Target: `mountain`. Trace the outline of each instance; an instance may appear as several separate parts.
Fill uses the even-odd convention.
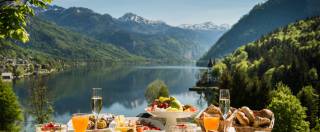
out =
[[[310,85],[316,88],[318,94],[320,91],[319,87],[320,82],[318,76],[320,69],[320,17],[314,17],[294,23],[282,28],[276,30],[255,41],[240,47],[233,53],[225,57],[213,67],[214,71],[220,71],[215,73],[220,73],[218,75],[223,83],[221,83],[220,87],[228,87],[233,90],[242,92],[233,92],[234,104],[233,106],[252,105],[250,106],[258,109],[264,107],[268,102],[268,94],[275,86],[279,81],[289,86],[294,94],[296,94],[305,86]]]
[[[183,24],[178,26],[178,27],[186,29],[195,30],[203,30],[208,31],[212,30],[215,31],[213,30],[220,31],[225,31],[229,29],[230,28],[228,24],[217,25],[212,22],[203,22],[205,23],[195,24]]]
[[[58,25],[80,33],[106,43],[111,43],[117,47],[125,49],[130,53],[147,58],[155,60],[167,61],[172,60],[177,61],[198,59],[217,39],[226,30],[220,31],[197,31],[171,26],[161,21],[149,20],[147,19],[132,13],[127,13],[122,16],[123,17],[115,18],[107,14],[98,14],[89,9],[80,7],[72,7],[67,9],[56,6],[52,6],[46,10],[39,11],[38,16],[43,19],[56,23]]]
[[[142,57],[138,57],[127,52],[125,49],[119,48],[111,44],[98,41],[94,39],[72,31],[67,30],[61,27],[49,22],[43,20],[36,17],[31,19],[27,29],[30,34],[30,41],[26,44],[22,44],[17,42],[11,41],[1,41],[0,46],[7,48],[1,48],[1,53],[7,53],[2,56],[11,57],[17,57],[21,58],[34,57],[39,57],[46,61],[47,60],[57,59],[69,61],[102,61],[106,62],[125,61],[130,61],[135,60],[142,59]]]
[[[254,109],[258,109],[265,108],[270,103],[271,99],[270,92],[275,89],[277,84],[280,82],[290,87],[290,91],[295,95],[305,87],[307,86],[314,89],[314,93],[306,98],[313,98],[310,96],[316,96],[314,102],[301,100],[303,106],[307,107],[307,119],[310,123],[311,128],[315,127],[320,116],[315,112],[320,110],[316,103],[319,99],[320,87],[319,89],[320,81],[319,77],[320,65],[320,16],[298,21],[297,22],[286,26],[282,28],[279,28],[255,41],[240,47],[233,53],[225,57],[213,67],[213,73],[219,77],[219,88],[229,88],[230,90],[232,100],[231,105],[235,107],[247,106]],[[283,126],[277,125],[275,126],[278,131],[283,131]],[[313,110],[316,114],[311,114]]]
[[[278,28],[301,19],[320,15],[320,0],[269,0],[264,3],[259,4],[254,7],[249,13],[241,18],[237,23],[233,25],[231,29],[222,36],[210,49],[197,63],[199,65],[205,65],[210,58],[218,58],[230,53],[240,46],[250,42],[254,41],[272,31]]]
[[[161,21],[155,21],[146,19],[133,13],[127,13],[125,14],[121,17],[119,19],[120,21],[129,22],[133,22],[143,24],[158,25],[165,25],[165,23]]]

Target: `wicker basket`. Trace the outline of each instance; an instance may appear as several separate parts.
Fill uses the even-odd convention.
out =
[[[271,122],[269,126],[267,127],[260,127],[256,128],[258,127],[248,126],[242,126],[238,124],[236,124],[236,120],[235,119],[237,118],[234,118],[232,125],[236,130],[236,132],[253,132],[257,131],[270,132],[272,131],[274,125],[275,119],[274,115],[272,115]],[[255,116],[259,116],[262,114],[258,111],[253,111]]]
[[[218,130],[219,132],[223,132],[223,128],[229,126],[229,127],[232,126],[232,123],[235,117],[237,110],[238,109],[232,109],[232,114],[225,120],[220,120],[219,122],[219,126]],[[198,115],[197,115],[195,119],[197,123],[201,128],[203,132],[205,132],[205,129],[203,119],[200,118],[201,114],[207,109],[202,110]]]

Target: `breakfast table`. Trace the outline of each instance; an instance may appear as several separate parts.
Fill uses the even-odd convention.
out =
[[[82,113],[74,113],[63,129],[61,125],[52,123],[43,124],[36,128],[37,132],[47,132],[47,130],[59,130],[59,132],[78,131],[97,132],[95,131],[104,132],[202,132],[206,130],[208,132],[236,132],[234,131],[243,132],[253,132],[260,131],[271,132],[274,124],[274,115],[272,111],[268,109],[256,110],[252,110],[248,107],[244,106],[240,108],[234,108],[230,106],[229,92],[225,89],[220,90],[219,106],[211,105],[206,108],[201,110],[189,104],[183,104],[174,97],[160,97],[155,99],[144,109],[145,113],[140,114],[136,117],[126,117],[123,115],[116,115],[109,113],[100,113],[102,106],[102,97],[99,95],[101,88],[93,88],[92,107],[92,114]]]
[[[179,118],[177,122],[174,122],[175,124],[173,124],[166,126],[166,124],[168,124],[165,119],[166,118],[162,118],[151,116],[147,117],[149,118],[139,117],[124,117],[128,120],[137,120],[141,119],[146,120],[150,123],[162,129],[162,131],[160,132],[172,132],[172,130],[169,130],[170,126],[180,126],[176,124],[190,126],[193,126],[192,132],[203,132],[201,128],[201,127],[194,123],[192,123],[192,118]],[[100,128],[99,132],[115,132],[114,125],[111,124],[110,128],[103,129],[101,130]],[[69,120],[67,124],[67,132],[72,132],[74,131],[71,120]],[[235,128],[231,127],[229,127],[227,131],[228,132],[235,132]],[[105,114],[100,114],[104,116],[109,116],[112,114],[103,113]],[[87,130],[87,132],[93,132],[93,130]],[[145,115],[149,113],[142,113],[144,114],[139,114],[141,115]],[[181,114],[180,117],[183,117]],[[164,116],[166,115],[161,115]],[[144,131],[147,132],[149,131]],[[172,118],[170,119],[172,120]],[[172,121],[170,122],[172,123]],[[154,132],[153,130],[152,132]],[[189,132],[188,130],[187,132]]]

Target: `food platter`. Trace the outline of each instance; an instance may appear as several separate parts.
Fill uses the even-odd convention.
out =
[[[152,126],[158,129],[160,130],[144,129],[144,132],[165,132],[165,127],[163,123],[157,120],[156,120],[149,118],[131,117],[125,117],[125,122],[135,122],[139,121],[140,122],[145,122],[140,124],[144,127]],[[132,127],[125,126],[123,127],[117,127],[117,125],[116,121],[113,120],[108,126],[109,127],[101,129],[95,130],[86,130],[86,132],[92,132],[96,131],[101,132],[113,132],[117,129],[123,130],[128,129],[132,129],[136,130],[136,126]],[[74,131],[72,124],[71,118],[67,123],[68,129],[68,131]],[[113,116],[110,114],[102,114],[102,115],[98,117],[104,117],[104,118]],[[146,124],[146,125],[142,125],[144,124]]]
[[[37,132],[49,132],[56,131],[63,132],[67,132],[67,126],[64,124],[57,123],[51,122],[50,123],[40,124],[35,125],[36,131]]]
[[[106,114],[101,114],[100,113],[99,118],[109,119],[110,118],[114,118],[112,116],[114,115],[110,114],[104,113]],[[70,119],[67,124],[68,128],[68,131],[74,131],[72,123],[72,120]],[[113,132],[111,131],[113,130],[108,127],[99,129],[98,128],[99,132]],[[85,130],[88,132],[92,132],[95,130]],[[88,114],[88,116],[92,116],[92,114]]]
[[[158,128],[160,128],[160,130],[144,130],[144,132],[165,132],[164,129],[165,131],[165,127],[163,123],[157,120],[156,120],[149,118],[132,117],[131,117],[127,117],[126,120],[137,121],[142,121],[150,124]]]

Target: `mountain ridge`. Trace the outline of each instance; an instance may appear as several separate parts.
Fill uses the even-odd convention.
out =
[[[246,44],[238,48],[232,53],[218,61],[213,67],[212,74],[219,78],[219,87],[242,92],[231,92],[234,99],[231,105],[236,107],[240,107],[244,105],[250,105],[247,107],[258,109],[264,108],[271,100],[268,93],[275,89],[277,84],[280,82],[289,86],[293,94],[296,95],[306,86],[312,86],[316,90],[315,94],[320,92],[319,86],[320,82],[318,76],[320,69],[320,16],[300,20],[283,27],[278,28],[255,41]],[[276,126],[281,130],[281,126]],[[305,106],[308,104],[301,104]]]
[[[195,30],[227,30],[231,27],[227,24],[223,24],[219,25],[212,23],[214,22],[209,21],[208,22],[204,22],[199,24],[182,24],[178,26],[178,27],[186,29]]]
[[[171,26],[163,22],[147,19],[132,13],[128,13],[119,18],[115,18],[108,14],[102,14],[96,13],[89,9],[80,7],[72,7],[66,9],[55,7],[38,13],[39,17],[45,20],[53,22],[58,25],[91,37],[105,43],[110,43],[118,47],[123,48],[130,52],[130,53],[138,56],[142,56],[146,58],[160,60],[196,60],[211,46],[224,31],[219,30],[209,31],[204,31],[198,30],[196,31],[184,29],[177,27]]]
[[[219,58],[224,56],[232,52],[237,48],[247,43],[254,41],[279,27],[285,26],[298,20],[304,19],[309,17],[316,16],[320,15],[320,1],[316,0],[269,0],[265,2],[257,5],[252,8],[250,12],[242,17],[237,23],[233,25],[231,29],[224,33],[220,39],[212,46],[208,52],[197,61],[197,65],[203,66],[207,63],[210,58]]]

